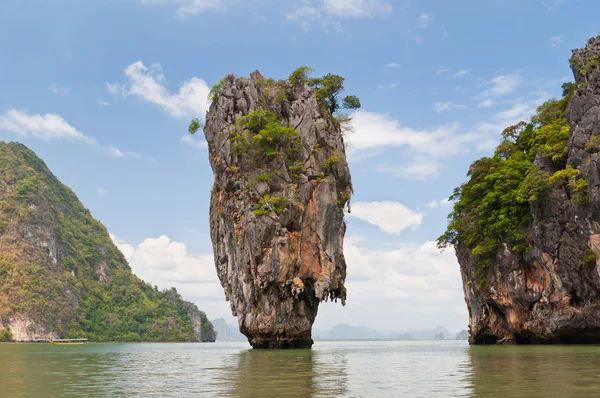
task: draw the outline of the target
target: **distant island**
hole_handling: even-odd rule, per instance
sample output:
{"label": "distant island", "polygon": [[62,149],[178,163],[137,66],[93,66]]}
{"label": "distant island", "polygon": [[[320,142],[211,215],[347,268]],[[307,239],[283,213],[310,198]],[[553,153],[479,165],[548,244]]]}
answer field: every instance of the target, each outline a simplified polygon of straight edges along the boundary
{"label": "distant island", "polygon": [[388,333],[381,333],[374,329],[369,328],[365,326],[354,326],[341,323],[336,325],[330,330],[314,330],[314,339],[318,341],[332,341],[355,340],[429,340],[440,339],[451,340],[456,339],[460,334],[451,332],[444,327],[439,325],[432,329],[415,330],[417,329]]}
{"label": "distant island", "polygon": [[184,301],[175,289],[160,290],[141,280],[133,274],[123,255],[112,241],[105,226],[95,219],[68,187],[60,182],[34,153],[22,144],[0,142],[0,287],[0,341],[18,341],[22,342],[60,338],[87,338],[93,341],[215,341],[216,333],[206,314],[191,303]]}

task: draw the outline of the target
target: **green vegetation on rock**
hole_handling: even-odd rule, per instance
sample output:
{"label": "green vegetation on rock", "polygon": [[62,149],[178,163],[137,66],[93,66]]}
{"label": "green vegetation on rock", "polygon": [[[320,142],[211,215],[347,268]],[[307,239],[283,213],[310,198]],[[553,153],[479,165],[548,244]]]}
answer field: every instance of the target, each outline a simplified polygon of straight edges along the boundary
{"label": "green vegetation on rock", "polygon": [[[486,268],[491,265],[502,244],[506,243],[517,256],[523,254],[529,247],[526,237],[526,231],[532,224],[531,203],[545,200],[553,185],[564,186],[575,206],[587,202],[587,183],[578,170],[566,165],[569,126],[565,116],[567,105],[573,93],[574,84],[568,83],[563,86],[563,98],[559,100],[550,100],[539,107],[529,123],[523,122],[505,129],[502,135],[504,139],[492,157],[485,157],[474,162],[468,171],[469,181],[457,188],[450,199],[455,202],[447,230],[437,241],[441,248],[451,245],[461,245],[469,249],[477,262],[481,278]],[[547,158],[553,173],[534,167],[534,160],[539,156]]]}
{"label": "green vegetation on rock", "polygon": [[202,340],[210,341],[212,326],[204,314],[193,305],[184,301],[175,289],[160,291],[133,275],[123,255],[112,241],[105,227],[91,216],[70,189],[59,181],[33,152],[21,144],[0,142],[0,254],[0,339],[10,339],[8,326],[15,319],[24,319],[32,323],[37,331],[54,332],[64,338],[86,337],[94,341],[197,341],[193,323],[201,319],[203,332]]}

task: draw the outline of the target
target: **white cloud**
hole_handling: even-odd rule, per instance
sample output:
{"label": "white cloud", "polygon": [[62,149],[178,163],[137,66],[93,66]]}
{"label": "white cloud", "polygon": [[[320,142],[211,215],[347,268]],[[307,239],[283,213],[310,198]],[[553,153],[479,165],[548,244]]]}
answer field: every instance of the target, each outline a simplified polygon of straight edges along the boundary
{"label": "white cloud", "polygon": [[387,0],[322,0],[322,4],[325,12],[333,16],[357,18],[365,17],[369,18],[391,14],[393,10],[391,3]]}
{"label": "white cloud", "polygon": [[141,3],[147,5],[174,4],[177,8],[176,13],[181,19],[190,16],[197,15],[206,11],[217,10],[224,6],[223,0],[140,0]]}
{"label": "white cloud", "polygon": [[394,10],[389,0],[303,0],[300,5],[296,7],[294,11],[286,14],[286,20],[300,23],[306,31],[309,29],[313,20],[318,21],[324,26],[333,25],[337,31],[341,31],[341,26],[339,22],[331,18],[369,18],[382,17],[391,14]]}
{"label": "white cloud", "polygon": [[422,12],[418,19],[417,26],[420,28],[425,28],[429,26],[432,21],[433,18],[431,14],[423,13]]}
{"label": "white cloud", "polygon": [[[368,325],[382,331],[399,331],[403,329],[432,327],[440,323],[456,332],[465,328],[468,323],[468,316],[458,264],[452,247],[440,253],[434,241],[428,241],[421,244],[404,245],[391,249],[378,248],[374,245],[368,245],[368,240],[347,239],[344,245],[344,252],[348,266],[346,286],[348,290],[348,301],[343,310],[333,304],[321,304],[315,328],[331,327],[340,322]],[[380,305],[383,299],[387,305]]]}
{"label": "white cloud", "polygon": [[46,141],[50,141],[58,139],[77,140],[90,144],[97,143],[94,139],[86,136],[71,125],[58,114],[48,113],[43,115],[39,114],[32,114],[26,111],[22,111],[11,109],[0,116],[0,130],[4,130],[12,132],[23,137],[31,136]]}
{"label": "white cloud", "polygon": [[391,174],[396,177],[414,180],[424,180],[436,178],[441,174],[441,172],[445,167],[438,161],[429,157],[415,156],[406,163],[399,165],[379,165],[376,167],[376,171]]}
{"label": "white cloud", "polygon": [[467,106],[458,104],[455,104],[451,102],[437,102],[433,104],[433,108],[435,112],[439,113],[453,109],[467,109]]}
{"label": "white cloud", "polygon": [[451,69],[447,68],[439,68],[438,70],[437,68],[436,74],[442,74],[449,71]]}
{"label": "white cloud", "polygon": [[495,77],[485,84],[488,88],[480,95],[476,98],[483,99],[499,97],[515,92],[523,80],[519,74],[509,74]]}
{"label": "white cloud", "polygon": [[383,231],[389,234],[398,235],[405,230],[410,228],[414,230],[418,228],[422,224],[423,215],[415,212],[402,204],[397,202],[383,201],[385,202],[357,202],[352,204],[352,213],[347,216],[356,218],[377,226]]}
{"label": "white cloud", "polygon": [[493,100],[490,98],[487,99],[479,103],[478,106],[480,108],[488,108],[492,106],[493,106]]}
{"label": "white cloud", "polygon": [[170,93],[164,85],[165,77],[162,73],[160,65],[156,64],[148,68],[139,60],[130,65],[125,70],[126,84],[115,84],[107,83],[107,91],[114,95],[123,97],[134,96],[145,102],[156,105],[171,116],[177,118],[188,118],[203,115],[209,108],[208,96],[210,89],[204,80],[194,77],[184,82],[177,93]]}
{"label": "white cloud", "polygon": [[448,78],[449,79],[456,78],[460,78],[465,76],[471,72],[471,70],[469,69],[463,69],[465,70],[460,70],[455,73]]}
{"label": "white cloud", "polygon": [[423,39],[419,36],[415,36],[415,41],[417,45],[421,45],[423,43]]}
{"label": "white cloud", "polygon": [[438,202],[434,200],[434,201],[429,202],[427,205],[429,207],[433,209],[437,208],[438,206]]}
{"label": "white cloud", "polygon": [[553,36],[549,38],[547,42],[548,44],[551,48],[555,48],[564,43],[564,37],[561,35],[557,35],[559,36]]}
{"label": "white cloud", "polygon": [[387,68],[399,68],[401,65],[400,64],[396,62],[391,62],[393,63],[389,63],[384,66]]}
{"label": "white cloud", "polygon": [[204,149],[208,147],[206,141],[202,140],[196,140],[190,135],[183,135],[180,141],[181,142],[189,146],[196,147],[194,148],[200,149]]}
{"label": "white cloud", "polygon": [[98,193],[96,194],[103,196],[108,194],[108,191],[102,188],[98,188],[96,192]]}
{"label": "white cloud", "polygon": [[464,153],[464,143],[475,142],[478,138],[468,134],[459,134],[460,125],[456,123],[423,130],[417,130],[402,126],[398,121],[393,119],[389,115],[360,110],[351,115],[354,132],[348,135],[348,151],[351,159],[357,152],[372,149],[397,147],[406,149],[413,155],[426,155],[436,158],[451,156]]}
{"label": "white cloud", "polygon": [[195,302],[201,310],[206,311],[210,319],[221,317],[231,318],[231,310],[225,299],[225,295],[218,279],[212,255],[208,254],[193,255],[189,253],[187,247],[184,243],[175,241],[164,235],[157,238],[148,238],[136,246],[120,240],[111,234],[111,238],[125,256],[135,274],[145,281],[162,289],[176,287],[184,299]]}
{"label": "white cloud", "polygon": [[546,8],[548,12],[552,12],[556,11],[559,7],[567,1],[568,0],[546,0],[548,1],[543,1],[542,4]]}
{"label": "white cloud", "polygon": [[105,149],[107,154],[110,156],[114,157],[121,158],[129,157],[138,158],[138,159],[142,157],[141,155],[137,153],[132,151],[128,151],[124,152],[117,148],[113,146],[107,146]]}
{"label": "white cloud", "polygon": [[61,87],[57,85],[54,83],[53,82],[50,86],[50,89],[52,93],[60,96],[64,96],[68,95],[69,91],[70,91],[70,87]]}
{"label": "white cloud", "polygon": [[452,206],[452,203],[449,198],[447,198],[440,201],[440,204],[442,208],[447,208]]}
{"label": "white cloud", "polygon": [[100,107],[105,107],[110,105],[110,103],[105,101],[101,99],[98,99],[98,103]]}

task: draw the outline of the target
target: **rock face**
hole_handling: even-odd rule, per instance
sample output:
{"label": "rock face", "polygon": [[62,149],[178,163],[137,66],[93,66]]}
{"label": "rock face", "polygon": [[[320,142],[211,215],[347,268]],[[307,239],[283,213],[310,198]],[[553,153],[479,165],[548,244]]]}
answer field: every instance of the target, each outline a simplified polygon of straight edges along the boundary
{"label": "rock face", "polygon": [[320,302],[328,299],[345,302],[346,294],[345,286],[346,268],[342,247],[345,228],[343,209],[350,199],[351,183],[340,125],[331,115],[325,105],[314,97],[317,90],[306,85],[263,78],[257,70],[248,78],[224,79],[207,115],[204,131],[209,147],[210,162],[215,178],[211,199],[210,214],[211,235],[217,272],[233,313],[238,319],[240,329],[254,348],[298,348],[312,346],[311,330]]}
{"label": "rock face", "polygon": [[[456,247],[464,285],[464,291],[470,317],[470,342],[477,344],[510,343],[600,343],[600,155],[600,71],[599,67],[600,38],[589,39],[586,48],[573,51],[571,63],[576,82],[576,89],[568,106],[566,116],[570,126],[567,165],[577,169],[587,182],[587,199],[582,203],[575,202],[564,186],[553,185],[546,199],[532,203],[533,226],[526,234],[530,249],[522,256],[516,256],[506,244],[498,253],[494,264],[488,271],[483,289],[478,288],[474,276],[477,268],[470,251],[463,246]],[[534,163],[539,169],[554,173],[552,163],[539,154]]]}

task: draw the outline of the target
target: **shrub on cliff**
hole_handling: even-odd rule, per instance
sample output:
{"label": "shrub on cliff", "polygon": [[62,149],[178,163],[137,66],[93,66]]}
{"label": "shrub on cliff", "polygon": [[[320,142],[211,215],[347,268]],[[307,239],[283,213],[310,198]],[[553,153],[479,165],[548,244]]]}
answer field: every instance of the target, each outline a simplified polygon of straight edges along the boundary
{"label": "shrub on cliff", "polygon": [[[533,221],[530,209],[530,202],[544,200],[545,194],[553,184],[563,185],[570,194],[574,205],[582,204],[587,199],[587,183],[579,176],[579,171],[566,167],[567,148],[569,133],[569,126],[565,116],[567,105],[573,93],[574,84],[568,83],[563,86],[563,98],[558,100],[550,100],[539,107],[529,123],[522,122],[505,130],[502,135],[504,139],[492,157],[485,157],[474,162],[468,172],[469,181],[457,188],[450,199],[455,201],[453,210],[449,216],[449,224],[445,233],[438,238],[438,246],[442,248],[451,245],[462,245],[468,248],[476,259],[480,272],[492,264],[496,254],[503,243],[508,244],[512,251],[518,254],[524,253],[529,248],[525,233]],[[556,171],[554,175],[534,167],[535,156],[543,156],[549,159]]]}

